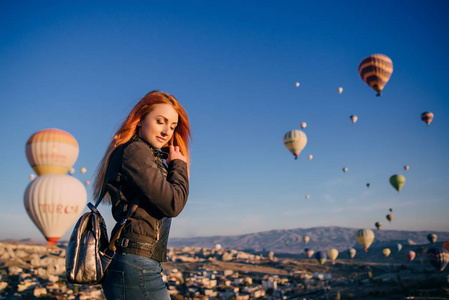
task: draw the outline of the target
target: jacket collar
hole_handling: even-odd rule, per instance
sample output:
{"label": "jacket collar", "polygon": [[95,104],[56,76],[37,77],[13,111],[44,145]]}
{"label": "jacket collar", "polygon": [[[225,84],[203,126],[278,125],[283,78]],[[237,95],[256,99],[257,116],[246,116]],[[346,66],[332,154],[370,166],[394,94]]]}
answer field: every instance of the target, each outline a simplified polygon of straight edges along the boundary
{"label": "jacket collar", "polygon": [[155,156],[158,157],[162,159],[166,159],[168,158],[168,154],[165,152],[160,151],[162,150],[157,149],[152,146],[147,142],[143,139],[138,136],[139,135],[135,135],[129,140],[133,141],[137,141],[142,142],[148,146],[152,151]]}

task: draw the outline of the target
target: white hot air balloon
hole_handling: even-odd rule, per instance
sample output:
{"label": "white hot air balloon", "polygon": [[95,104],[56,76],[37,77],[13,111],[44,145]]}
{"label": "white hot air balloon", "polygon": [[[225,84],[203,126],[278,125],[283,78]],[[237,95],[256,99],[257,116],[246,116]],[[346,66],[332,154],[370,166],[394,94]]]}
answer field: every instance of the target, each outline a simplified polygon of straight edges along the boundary
{"label": "white hot air balloon", "polygon": [[356,123],[358,119],[359,118],[355,115],[351,115],[350,118],[350,119],[352,123]]}
{"label": "white hot air balloon", "polygon": [[299,130],[291,130],[285,134],[283,140],[284,144],[289,151],[294,155],[296,160],[302,150],[303,150],[307,143],[307,137],[305,133],[303,131]]}
{"label": "white hot air balloon", "polygon": [[297,81],[295,84],[296,87],[299,87],[300,85],[299,81],[298,83]]}
{"label": "white hot air balloon", "polygon": [[61,174],[48,174],[40,176],[29,184],[26,189],[24,195],[24,206],[30,218],[46,238],[49,245],[54,245],[77,220],[83,211],[87,201],[87,193],[82,183],[74,177]]}

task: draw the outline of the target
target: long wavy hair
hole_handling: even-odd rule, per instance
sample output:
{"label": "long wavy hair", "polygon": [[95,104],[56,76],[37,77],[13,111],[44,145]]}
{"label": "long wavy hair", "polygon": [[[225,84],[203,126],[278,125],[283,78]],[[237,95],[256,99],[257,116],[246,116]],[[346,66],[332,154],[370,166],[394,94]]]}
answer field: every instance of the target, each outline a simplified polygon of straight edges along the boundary
{"label": "long wavy hair", "polygon": [[[147,94],[136,104],[114,136],[97,168],[97,172],[94,180],[93,191],[94,199],[97,199],[100,193],[101,189],[111,157],[115,150],[121,145],[129,141],[133,135],[137,134],[138,126],[139,121],[143,120],[150,112],[154,110],[155,106],[159,104],[170,104],[178,114],[179,118],[176,128],[172,137],[164,147],[170,145],[179,146],[180,151],[187,159],[187,164],[189,167],[189,151],[191,135],[190,132],[190,126],[187,114],[175,97],[166,93],[158,91],[152,91]],[[105,197],[103,202],[110,203],[109,197]]]}

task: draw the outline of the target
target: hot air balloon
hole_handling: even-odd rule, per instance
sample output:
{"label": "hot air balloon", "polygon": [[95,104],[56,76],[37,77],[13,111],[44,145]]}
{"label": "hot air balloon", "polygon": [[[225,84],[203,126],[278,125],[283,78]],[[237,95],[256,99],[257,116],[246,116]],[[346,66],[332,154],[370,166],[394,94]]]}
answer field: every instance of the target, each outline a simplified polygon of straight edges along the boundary
{"label": "hot air balloon", "polygon": [[30,174],[29,176],[30,180],[34,180],[35,179],[35,175],[34,174]]}
{"label": "hot air balloon", "polygon": [[358,119],[359,118],[355,115],[351,115],[350,118],[350,119],[352,123],[356,123]]}
{"label": "hot air balloon", "polygon": [[304,250],[308,258],[311,258],[314,253],[314,251],[312,249],[306,248]]}
{"label": "hot air balloon", "polygon": [[300,85],[299,81],[298,83],[297,81],[295,84],[296,87],[299,87]]}
{"label": "hot air balloon", "polygon": [[82,174],[85,174],[87,171],[88,170],[84,167],[83,166],[80,170]]}
{"label": "hot air balloon", "polygon": [[75,173],[75,169],[73,168],[72,167],[69,171],[69,174],[72,175]]}
{"label": "hot air balloon", "polygon": [[434,244],[435,243],[437,239],[437,235],[432,233],[433,234],[429,234],[427,235],[427,239],[428,239],[430,243]]}
{"label": "hot air balloon", "polygon": [[376,222],[375,225],[378,230],[380,230],[381,226],[382,228],[382,223],[380,222]]}
{"label": "hot air balloon", "polygon": [[328,249],[327,254],[332,263],[334,264],[337,257],[338,257],[339,251],[337,249],[333,248],[329,250]]}
{"label": "hot air balloon", "polygon": [[384,255],[384,256],[388,257],[390,255],[391,251],[389,248],[384,248],[382,252]]}
{"label": "hot air balloon", "polygon": [[348,170],[348,167],[347,169],[346,167],[342,169],[344,173],[345,171],[345,174]]}
{"label": "hot air balloon", "polygon": [[407,165],[405,165],[404,168],[405,171],[408,171],[409,170],[409,166]]}
{"label": "hot air balloon", "polygon": [[299,130],[293,130],[288,132],[284,135],[284,136],[283,140],[284,144],[289,151],[295,156],[295,160],[307,144],[307,137],[305,133]]}
{"label": "hot air balloon", "polygon": [[361,244],[363,247],[366,252],[374,240],[375,236],[373,231],[370,229],[359,229],[356,233],[356,238],[360,245]]}
{"label": "hot air balloon", "polygon": [[387,220],[390,222],[392,221],[393,217],[393,215],[391,214],[387,214],[389,215],[386,215]]}
{"label": "hot air balloon", "polygon": [[327,259],[327,254],[322,251],[318,251],[315,255],[315,257],[320,264],[323,265]]}
{"label": "hot air balloon", "polygon": [[305,128],[307,127],[307,123],[305,122],[301,122],[300,125],[300,127],[304,129]]}
{"label": "hot air balloon", "polygon": [[26,144],[26,153],[27,159],[31,166],[38,175],[51,174],[49,173],[64,174],[69,171],[75,162],[78,156],[79,150],[78,144],[75,138],[67,132],[59,129],[44,129],[33,134],[28,140]]}
{"label": "hot air balloon", "polygon": [[367,57],[363,59],[359,65],[359,74],[363,81],[367,84],[374,90],[377,92],[377,96],[381,96],[381,92],[386,84],[390,78],[393,71],[393,64],[390,58],[382,54],[375,54]]}
{"label": "hot air balloon", "polygon": [[352,248],[348,249],[348,254],[350,258],[354,258],[356,254],[356,249]]}
{"label": "hot air balloon", "polygon": [[409,259],[410,262],[413,261],[416,256],[416,253],[413,251],[410,251],[404,255]]}
{"label": "hot air balloon", "polygon": [[307,244],[309,242],[310,238],[309,236],[304,236],[303,239],[304,243]]}
{"label": "hot air balloon", "polygon": [[370,183],[367,183],[366,185],[369,189],[370,187]]}
{"label": "hot air balloon", "polygon": [[306,195],[305,198],[308,199],[310,198],[310,195]]}
{"label": "hot air balloon", "polygon": [[400,252],[402,248],[402,244],[398,243],[399,244],[396,244],[397,251]]}
{"label": "hot air balloon", "polygon": [[343,91],[343,88],[341,87],[338,88],[338,92],[340,95]]}
{"label": "hot air balloon", "polygon": [[427,251],[427,258],[432,265],[439,271],[441,272],[444,270],[447,265],[449,261],[449,252],[442,248],[433,247],[428,250]]}
{"label": "hot air balloon", "polygon": [[85,186],[86,184],[88,186],[90,183],[90,181],[86,180],[85,182]]}
{"label": "hot air balloon", "polygon": [[391,212],[394,210],[391,208],[388,210]]}
{"label": "hot air balloon", "polygon": [[434,116],[435,115],[431,112],[425,112],[421,114],[421,118],[423,122],[424,121],[428,126],[430,124]]}
{"label": "hot air balloon", "polygon": [[399,193],[405,183],[406,180],[405,177],[399,174],[395,174],[390,177],[390,182],[393,187],[394,187]]}
{"label": "hot air balloon", "polygon": [[71,176],[59,174],[48,174],[40,176],[29,184],[26,189],[24,195],[24,206],[30,218],[46,238],[49,245],[55,245],[60,238],[77,220],[83,211],[87,200],[87,193],[82,183],[75,178]]}
{"label": "hot air balloon", "polygon": [[311,160],[312,160],[313,156],[314,155],[309,154],[311,155],[308,155],[308,159]]}

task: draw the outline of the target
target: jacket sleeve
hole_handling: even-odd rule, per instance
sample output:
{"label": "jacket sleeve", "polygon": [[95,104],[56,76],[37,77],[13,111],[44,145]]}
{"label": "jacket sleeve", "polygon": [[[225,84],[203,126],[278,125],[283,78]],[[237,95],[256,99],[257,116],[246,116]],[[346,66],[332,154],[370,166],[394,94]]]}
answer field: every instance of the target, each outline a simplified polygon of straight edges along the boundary
{"label": "jacket sleeve", "polygon": [[171,161],[168,167],[168,171],[167,178],[164,177],[158,168],[153,154],[148,146],[142,143],[136,142],[127,146],[123,153],[122,168],[123,174],[132,187],[140,191],[141,197],[140,203],[147,207],[150,206],[157,207],[165,217],[175,217],[180,214],[186,203],[189,191],[189,187],[187,165],[184,161],[178,159]]}

